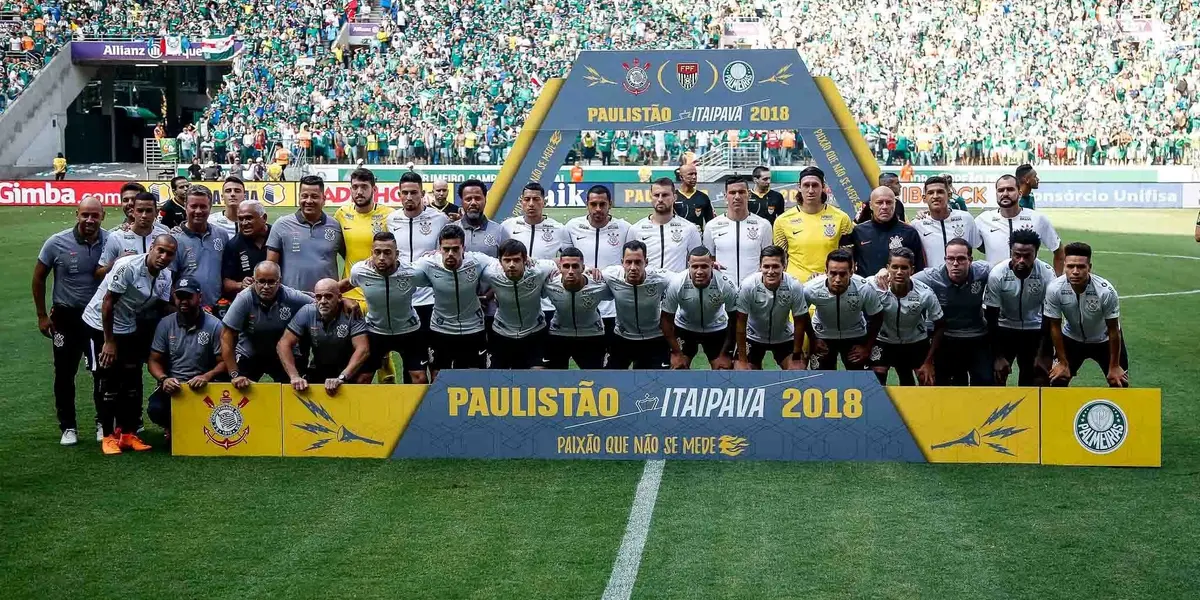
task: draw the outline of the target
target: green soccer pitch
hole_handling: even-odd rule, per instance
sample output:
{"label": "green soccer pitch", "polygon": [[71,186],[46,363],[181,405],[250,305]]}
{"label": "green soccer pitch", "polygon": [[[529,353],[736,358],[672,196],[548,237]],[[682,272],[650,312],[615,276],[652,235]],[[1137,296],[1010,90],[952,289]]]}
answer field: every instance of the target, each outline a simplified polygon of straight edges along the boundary
{"label": "green soccer pitch", "polygon": [[[0,236],[10,258],[0,269],[0,327],[7,358],[0,367],[0,584],[12,598],[599,598],[607,587],[643,467],[642,462],[266,459],[172,458],[157,427],[146,430],[155,452],[105,457],[86,428],[77,447],[60,448],[53,409],[49,342],[37,332],[30,297],[30,272],[42,240],[74,223],[71,210],[0,209],[7,228]],[[633,598],[1200,598],[1200,425],[1197,294],[1178,294],[1200,289],[1200,250],[1191,238],[1193,211],[1049,211],[1065,241],[1089,241],[1098,252],[1094,267],[1123,293],[1122,316],[1132,360],[1132,383],[1163,388],[1163,469],[838,463],[666,463],[633,592]],[[80,422],[92,415],[88,376],[78,377]],[[1089,364],[1077,384],[1103,385],[1099,370]],[[112,226],[120,212],[109,208],[107,225]],[[644,209],[619,215],[634,221]],[[559,221],[572,214],[552,210]]]}

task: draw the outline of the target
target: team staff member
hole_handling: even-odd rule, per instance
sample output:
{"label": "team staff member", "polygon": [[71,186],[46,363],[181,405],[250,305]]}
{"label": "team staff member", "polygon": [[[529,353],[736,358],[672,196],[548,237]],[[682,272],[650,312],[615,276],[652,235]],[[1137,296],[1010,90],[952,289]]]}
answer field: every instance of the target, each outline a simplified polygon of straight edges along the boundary
{"label": "team staff member", "polygon": [[[145,187],[139,183],[135,182],[128,182],[122,185],[120,193],[120,199],[122,211],[124,216],[122,221],[109,231],[114,232],[119,231],[132,225],[134,220],[133,215],[134,202],[138,194],[146,191]],[[153,211],[155,220],[157,220],[157,199],[155,199],[155,210]]]}
{"label": "team staff member", "polygon": [[1059,236],[1050,222],[1043,214],[1032,209],[1023,209],[1018,204],[1017,179],[1010,175],[1004,175],[998,179],[995,185],[998,209],[982,213],[975,218],[976,226],[984,242],[983,246],[988,262],[995,265],[1005,262],[1010,258],[1009,251],[1010,236],[1019,230],[1031,230],[1038,236],[1040,243],[1053,252],[1054,273],[1062,274],[1064,260],[1064,255]]}
{"label": "team staff member", "polygon": [[736,307],[738,313],[736,329],[738,360],[735,367],[740,370],[761,370],[764,357],[769,351],[781,369],[805,369],[808,363],[801,354],[804,342],[805,326],[800,317],[808,315],[809,306],[805,296],[803,284],[785,272],[786,253],[779,246],[768,246],[761,251],[759,272],[751,275],[741,282]]}
{"label": "team staff member", "polygon": [[819,370],[835,370],[839,355],[846,370],[861,370],[865,368],[872,354],[882,322],[882,307],[879,293],[863,278],[853,274],[853,258],[849,251],[839,248],[828,255],[825,268],[826,272],[804,284],[805,300],[816,309],[811,317],[806,313],[800,317],[809,336],[814,340],[811,347],[815,368]]}
{"label": "team staff member", "polygon": [[95,279],[102,279],[119,258],[147,253],[156,236],[171,233],[168,229],[156,221],[156,201],[154,195],[147,192],[137,193],[132,205],[133,222],[113,231],[107,238],[95,270]]}
{"label": "team staff member", "polygon": [[[587,215],[570,219],[562,231],[563,247],[576,247],[584,254],[586,269],[602,270],[608,267],[622,264],[622,245],[627,236],[630,227],[629,223],[611,215],[612,199],[610,190],[602,185],[593,185],[587,192]],[[599,305],[599,311],[605,325],[606,343],[613,343],[612,334],[615,324],[615,308],[612,301],[606,300]]]}
{"label": "team staff member", "polygon": [[464,253],[465,230],[455,224],[447,224],[438,234],[438,253],[420,258],[413,264],[416,274],[415,285],[432,288],[434,301],[430,329],[430,381],[434,380],[439,369],[486,368],[487,342],[484,325],[484,312],[476,291],[484,265],[478,258],[479,253]]}
{"label": "team staff member", "polygon": [[507,239],[499,248],[500,261],[477,255],[486,265],[481,278],[495,293],[497,308],[492,330],[488,338],[492,369],[515,369],[544,368],[545,332],[547,320],[542,310],[542,293],[545,282],[555,270],[555,263],[547,260],[532,261],[523,243],[516,239]]}
{"label": "team staff member", "polygon": [[413,305],[415,271],[411,263],[398,261],[399,253],[394,234],[386,231],[374,234],[371,258],[358,262],[351,267],[349,277],[339,282],[339,290],[359,289],[365,297],[367,333],[370,352],[368,361],[364,368],[367,373],[377,371],[393,351],[400,354],[408,381],[418,384],[427,383],[426,371],[429,347],[424,333],[425,329]]}
{"label": "team staff member", "polygon": [[282,271],[282,284],[305,293],[312,291],[317,281],[324,278],[336,278],[338,271],[338,255],[344,256],[346,251],[341,225],[334,219],[330,219],[323,211],[325,202],[323,181],[320,177],[311,175],[301,178],[299,185],[299,209],[293,214],[286,215],[277,220],[272,228],[267,242],[268,260],[279,265]]}
{"label": "team staff member", "polygon": [[[288,324],[277,346],[277,355],[295,390],[302,392],[308,388],[309,381],[324,382],[324,389],[332,396],[343,383],[369,384],[373,373],[360,371],[370,354],[366,325],[361,318],[350,314],[343,305],[338,282],[332,279],[321,279],[314,287],[315,302],[304,306]],[[297,358],[308,358],[300,353],[312,355],[303,373],[297,369]]]}
{"label": "team staff member", "polygon": [[608,369],[626,370],[632,365],[634,369],[669,369],[669,348],[663,336],[660,316],[662,298],[668,283],[668,271],[646,268],[646,245],[639,241],[630,239],[622,248],[622,265],[606,267],[602,272],[602,277],[614,299],[616,311],[615,342],[611,348],[607,364]]}
{"label": "team staff member", "polygon": [[208,220],[212,203],[211,192],[206,186],[194,185],[188,192],[186,208],[187,220],[171,231],[178,243],[178,248],[172,268],[177,278],[185,277],[196,280],[201,286],[203,307],[215,306],[223,293],[222,266],[222,254],[231,236],[225,231],[209,225]]}
{"label": "team staff member", "polygon": [[[109,235],[101,226],[105,212],[99,200],[86,198],[76,206],[76,226],[55,234],[44,242],[33,269],[32,291],[39,332],[52,341],[55,407],[60,429],[62,445],[72,445],[78,442],[75,401],[76,393],[75,379],[81,356],[91,356],[88,350],[92,336],[82,317],[85,309],[100,284],[93,276]],[[54,275],[51,309],[46,308],[46,281],[52,271]],[[93,399],[99,415],[101,395],[98,379],[93,380]]]}
{"label": "team staff member", "polygon": [[598,308],[604,301],[611,301],[612,296],[606,284],[590,279],[585,273],[586,259],[581,249],[567,245],[561,251],[558,261],[558,272],[545,283],[543,294],[556,307],[550,323],[545,362],[546,367],[552,369],[567,369],[571,359],[582,369],[603,369],[606,352],[605,327]]}
{"label": "team staff member", "polygon": [[661,329],[670,349],[670,368],[675,369],[688,369],[697,353],[702,347],[712,370],[727,370],[732,368],[731,356],[734,349],[736,328],[729,325],[737,322],[733,316],[737,308],[738,285],[722,273],[713,271],[714,260],[706,247],[698,246],[689,253],[687,271],[676,274],[669,279],[662,301]]}
{"label": "team staff member", "polygon": [[1020,196],[1017,204],[1022,208],[1027,209],[1035,209],[1035,199],[1032,192],[1039,188],[1040,180],[1036,171],[1032,165],[1028,164],[1023,164],[1018,166],[1015,172],[1015,177],[1018,183],[1018,187]]}
{"label": "team staff member", "polygon": [[848,215],[837,208],[827,204],[828,197],[825,191],[824,173],[818,167],[808,167],[801,171],[799,180],[800,202],[796,207],[787,211],[776,220],[773,230],[774,244],[783,248],[787,253],[788,274],[804,283],[825,272],[826,258],[831,252],[850,243],[853,224]]}
{"label": "team staff member", "polygon": [[[522,215],[511,217],[501,224],[511,239],[519,240],[526,246],[530,259],[555,261],[563,245],[562,234],[563,225],[557,221],[544,215],[545,203],[545,189],[536,182],[530,182],[523,188],[520,203]],[[548,324],[552,317],[553,305],[547,298],[540,306],[545,315]]]}
{"label": "team staff member", "polygon": [[172,198],[163,199],[159,209],[159,221],[168,229],[173,228],[183,223],[186,219],[186,200],[191,184],[187,177],[177,176],[170,179],[170,185],[172,192]]}
{"label": "team staff member", "polygon": [[1022,386],[1040,386],[1046,384],[1048,368],[1042,364],[1048,357],[1043,347],[1042,312],[1046,290],[1055,277],[1048,265],[1036,258],[1041,242],[1033,230],[1019,229],[1012,234],[1010,245],[1010,259],[993,267],[989,275],[984,296],[985,312],[994,349],[996,384],[1004,385],[1011,371],[1011,366],[1015,356],[1020,373],[1018,383]]}
{"label": "team staff member", "polygon": [[871,220],[856,225],[850,237],[850,242],[855,261],[857,274],[863,277],[873,275],[882,268],[886,268],[890,260],[890,251],[899,248],[907,248],[915,257],[915,267],[918,271],[924,268],[923,249],[919,233],[911,226],[902,222],[895,216],[896,198],[890,188],[879,187],[872,191],[869,200],[872,210]]}
{"label": "team staff member", "polygon": [[725,191],[727,206],[726,213],[715,218],[709,222],[703,234],[703,246],[711,249],[714,259],[721,265],[737,285],[745,278],[758,271],[759,260],[762,249],[772,245],[772,220],[756,214],[750,207],[748,187],[745,179],[735,176],[726,180]]}
{"label": "team staff member", "polygon": [[445,178],[437,178],[432,185],[432,199],[430,206],[441,212],[447,216],[448,220],[455,221],[461,218],[462,214],[460,207],[449,200],[450,196],[449,191],[449,185]]}
{"label": "team staff member", "polygon": [[1091,247],[1085,243],[1075,242],[1065,246],[1065,274],[1055,279],[1047,288],[1044,306],[1044,318],[1048,320],[1050,332],[1058,360],[1049,373],[1052,386],[1067,386],[1077,373],[1085,360],[1092,359],[1104,370],[1109,387],[1128,387],[1128,358],[1119,321],[1120,313],[1118,293],[1111,283],[1091,272]]}
{"label": "team staff member", "polygon": [[[886,386],[888,369],[895,369],[901,386],[911,386],[917,383],[927,386],[935,385],[935,359],[940,347],[945,327],[944,313],[937,297],[929,287],[912,279],[915,260],[912,251],[906,248],[891,249],[887,270],[890,282],[880,299],[883,318],[878,337],[878,343],[871,356],[872,367],[881,384]],[[933,323],[934,329],[931,337],[926,323]]]}
{"label": "team staff member", "polygon": [[254,283],[236,296],[223,318],[222,343],[222,358],[232,382],[237,389],[243,389],[267,374],[277,383],[291,381],[277,357],[277,344],[291,319],[305,306],[313,302],[312,297],[280,284],[281,276],[278,265],[270,261],[263,261],[254,268]]}
{"label": "team staff member", "polygon": [[225,373],[225,366],[221,358],[222,325],[220,319],[201,309],[201,290],[197,281],[186,277],[180,279],[173,294],[176,313],[162,319],[157,326],[150,348],[148,370],[159,386],[148,397],[147,414],[151,421],[164,429],[169,437],[171,422],[171,396],[177,394],[185,385],[196,391]]}
{"label": "team staff member", "polygon": [[688,255],[691,250],[702,244],[699,229],[686,219],[673,212],[672,204],[676,196],[676,191],[673,182],[666,178],[662,178],[651,184],[651,196],[653,203],[653,213],[632,225],[627,233],[626,241],[639,241],[647,247],[647,264],[650,268],[663,269],[677,274],[687,269]]}
{"label": "team staff member", "polygon": [[951,209],[949,205],[949,194],[952,189],[949,178],[938,176],[928,177],[924,185],[924,197],[928,210],[927,214],[911,223],[920,235],[927,266],[942,266],[945,256],[945,249],[951,240],[957,238],[965,240],[974,248],[983,247],[983,241],[978,231],[973,217],[965,210]]}
{"label": "team staff member", "polygon": [[485,212],[487,187],[481,180],[470,179],[460,184],[458,189],[463,208],[463,217],[456,223],[465,231],[465,251],[485,254],[493,258],[498,258],[498,246],[509,237],[507,231],[498,223],[486,217]]}
{"label": "team staff member", "polygon": [[[770,168],[763,166],[756,166],[752,172],[754,183],[754,189],[750,192],[749,207],[749,212],[773,224],[776,218],[786,210],[786,201],[782,194],[777,191],[771,189],[770,185],[772,180]],[[726,189],[727,203],[729,191],[728,179]]]}
{"label": "team staff member", "polygon": [[674,210],[675,214],[689,221],[702,231],[708,222],[715,217],[711,201],[707,194],[697,188],[698,175],[696,166],[688,162],[677,170],[680,186],[676,191],[672,181],[672,186],[674,193]]}
{"label": "team staff member", "polygon": [[[411,264],[424,255],[438,251],[438,237],[442,229],[450,222],[446,214],[432,207],[422,206],[422,180],[419,174],[409,171],[402,174],[399,189],[402,206],[388,215],[385,227],[395,236],[398,254],[397,260],[403,264]],[[432,289],[426,286],[415,289],[412,296],[413,304],[420,322],[420,339],[427,344],[430,340],[430,329],[434,300]],[[404,383],[410,383],[409,369],[405,368]],[[430,363],[429,352],[427,348],[424,363]]]}
{"label": "team staff member", "polygon": [[105,455],[120,454],[124,448],[142,452],[152,448],[135,435],[141,420],[142,364],[146,362],[152,336],[157,325],[154,319],[169,301],[172,276],[168,267],[174,259],[177,245],[174,236],[159,235],[147,254],[119,259],[97,289],[84,311],[83,320],[91,330],[92,365],[102,393],[100,420],[103,431],[102,450]]}
{"label": "team staff member", "polygon": [[253,273],[256,266],[267,258],[266,244],[269,237],[270,229],[265,210],[261,203],[255,200],[245,200],[239,204],[237,217],[239,231],[229,242],[222,254],[223,297],[231,301],[243,290],[253,285],[254,280]]}
{"label": "team staff member", "polygon": [[[892,191],[896,199],[896,218],[903,222],[906,222],[905,212],[903,198],[903,190],[899,175],[893,172],[881,172],[877,180],[877,187],[886,187]],[[870,203],[868,202],[863,204],[858,215],[854,220],[856,224],[870,221],[872,218],[872,209]]]}
{"label": "team staff member", "polygon": [[989,386],[994,384],[994,375],[992,349],[988,337],[988,325],[984,315],[983,295],[992,266],[985,261],[972,261],[972,253],[969,241],[954,237],[945,248],[944,265],[928,268],[913,276],[913,280],[929,286],[937,297],[945,318],[946,326],[941,344],[934,361],[936,386]]}
{"label": "team staff member", "polygon": [[226,232],[231,238],[237,234],[239,229],[237,217],[239,204],[246,198],[245,182],[239,177],[231,175],[226,177],[222,185],[220,200],[225,204],[223,212],[211,214],[208,220],[211,225]]}

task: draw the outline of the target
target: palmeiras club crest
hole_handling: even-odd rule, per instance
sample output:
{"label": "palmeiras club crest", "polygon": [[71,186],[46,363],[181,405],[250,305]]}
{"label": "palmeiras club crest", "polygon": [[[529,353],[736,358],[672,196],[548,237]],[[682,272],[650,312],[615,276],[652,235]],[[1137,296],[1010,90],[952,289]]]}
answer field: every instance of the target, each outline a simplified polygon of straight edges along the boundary
{"label": "palmeiras club crest", "polygon": [[650,76],[648,71],[651,65],[649,62],[643,63],[635,58],[632,64],[626,63],[621,63],[626,72],[623,86],[626,91],[634,95],[639,95],[645,92],[650,88],[651,84]]}
{"label": "palmeiras club crest", "polygon": [[699,77],[699,64],[694,62],[677,63],[676,67],[677,77],[680,86],[685,90],[691,91],[697,85]]}
{"label": "palmeiras club crest", "polygon": [[212,409],[208,425],[203,428],[204,433],[209,441],[226,450],[243,442],[250,432],[250,427],[246,425],[241,411],[250,401],[248,397],[243,397],[236,405],[232,399],[229,391],[223,391],[220,400],[215,403],[209,396],[204,398],[204,403]]}

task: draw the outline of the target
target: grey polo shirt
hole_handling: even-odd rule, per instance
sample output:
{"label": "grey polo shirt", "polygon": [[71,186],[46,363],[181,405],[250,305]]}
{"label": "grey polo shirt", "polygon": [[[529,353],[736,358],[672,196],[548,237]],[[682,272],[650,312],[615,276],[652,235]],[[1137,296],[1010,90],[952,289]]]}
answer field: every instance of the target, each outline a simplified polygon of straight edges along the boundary
{"label": "grey polo shirt", "polygon": [[177,239],[177,252],[171,269],[180,277],[190,277],[199,282],[203,297],[201,302],[205,305],[215,305],[222,295],[222,253],[230,238],[229,234],[222,229],[210,225],[203,234],[198,234],[185,227],[172,228],[172,235]]}
{"label": "grey polo shirt", "polygon": [[39,252],[38,261],[53,271],[54,278],[52,297],[52,305],[81,309],[85,308],[99,286],[94,277],[94,273],[110,234],[101,229],[95,242],[90,244],[79,235],[77,228],[72,228],[58,233],[48,238]]}
{"label": "grey polo shirt", "polygon": [[281,254],[282,284],[298,290],[312,292],[318,280],[326,278],[339,279],[338,255],[344,253],[344,241],[341,225],[334,219],[322,213],[320,220],[315,224],[308,223],[299,211],[293,214],[283,216],[272,226],[266,247]]}
{"label": "grey polo shirt", "polygon": [[94,329],[103,331],[102,308],[105,295],[110,291],[120,296],[114,306],[113,334],[131,334],[136,331],[138,318],[155,306],[157,301],[170,302],[172,275],[171,269],[164,269],[156,276],[151,276],[146,265],[146,256],[139,255],[118,259],[96,290],[83,314],[83,320]]}
{"label": "grey polo shirt", "polygon": [[464,229],[465,235],[464,251],[484,254],[493,258],[498,258],[498,248],[499,244],[509,239],[510,235],[501,224],[488,219],[484,219],[483,225],[477,228],[471,226],[465,219],[455,222]]}
{"label": "grey polo shirt", "polygon": [[99,262],[99,266],[109,266],[119,258],[147,253],[149,248],[153,243],[154,238],[162,234],[170,234],[171,230],[156,222],[152,227],[151,232],[144,236],[138,234],[131,229],[127,230],[114,230],[109,236],[104,248]]}
{"label": "grey polo shirt", "polygon": [[313,298],[286,286],[281,286],[274,301],[268,304],[263,302],[252,287],[240,291],[230,305],[224,317],[224,327],[238,332],[236,355],[243,357],[252,357],[258,355],[275,356],[277,344],[287,325],[303,307],[314,302]]}
{"label": "grey polo shirt", "polygon": [[311,369],[323,371],[344,370],[349,363],[354,351],[353,338],[367,333],[366,323],[360,318],[353,318],[343,310],[339,310],[337,316],[327,324],[321,319],[315,304],[304,306],[293,320],[287,325],[288,330],[297,335],[301,341],[301,347],[310,348],[311,359],[309,364]]}
{"label": "grey polo shirt", "polygon": [[152,350],[163,355],[167,363],[167,375],[183,382],[212,370],[220,360],[222,323],[218,318],[201,310],[198,321],[189,327],[184,324],[181,316],[177,313],[163,319],[158,323],[151,346]]}
{"label": "grey polo shirt", "polygon": [[987,261],[974,261],[970,266],[967,279],[961,285],[953,283],[949,278],[947,268],[944,263],[940,266],[928,268],[913,276],[913,281],[925,284],[932,289],[942,308],[945,318],[945,336],[953,338],[973,338],[986,335],[988,331],[984,310],[983,298],[991,267]]}

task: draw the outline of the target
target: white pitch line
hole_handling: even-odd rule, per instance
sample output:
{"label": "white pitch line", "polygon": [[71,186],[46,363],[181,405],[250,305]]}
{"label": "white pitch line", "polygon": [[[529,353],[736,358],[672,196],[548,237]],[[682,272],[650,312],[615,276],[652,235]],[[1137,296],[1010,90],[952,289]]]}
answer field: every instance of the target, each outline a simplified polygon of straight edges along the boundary
{"label": "white pitch line", "polygon": [[1096,250],[1095,253],[1100,254],[1128,255],[1161,258],[1171,258],[1191,260],[1200,260],[1200,256],[1180,255],[1173,255],[1152,253],[1138,252],[1114,251],[1106,251]]}
{"label": "white pitch line", "polygon": [[610,578],[602,596],[602,600],[628,600],[631,596],[640,566],[645,543],[648,535],[664,468],[665,460],[646,460],[643,473],[639,481],[628,519],[626,530],[611,572]]}
{"label": "white pitch line", "polygon": [[1158,297],[1184,295],[1200,294],[1200,289],[1193,290],[1181,291],[1173,292],[1140,294],[1134,295],[1120,296],[1120,300],[1139,298]]}

